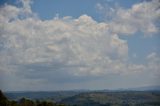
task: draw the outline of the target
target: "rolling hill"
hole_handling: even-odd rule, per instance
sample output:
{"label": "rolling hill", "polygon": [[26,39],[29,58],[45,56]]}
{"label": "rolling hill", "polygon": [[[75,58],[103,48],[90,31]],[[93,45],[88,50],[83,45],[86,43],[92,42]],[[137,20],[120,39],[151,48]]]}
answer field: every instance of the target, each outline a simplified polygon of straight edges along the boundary
{"label": "rolling hill", "polygon": [[64,99],[60,102],[68,105],[85,106],[159,106],[160,104],[160,92],[154,91],[156,92],[142,91],[118,91],[116,92],[95,92],[83,93]]}

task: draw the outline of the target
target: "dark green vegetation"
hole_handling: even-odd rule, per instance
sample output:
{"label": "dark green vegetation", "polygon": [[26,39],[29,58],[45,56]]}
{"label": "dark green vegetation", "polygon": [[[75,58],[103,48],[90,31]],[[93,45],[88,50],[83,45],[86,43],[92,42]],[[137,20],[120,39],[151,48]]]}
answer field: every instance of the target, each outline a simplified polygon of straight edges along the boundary
{"label": "dark green vegetation", "polygon": [[[87,91],[83,92],[67,91],[63,91],[61,92],[50,92],[52,93],[46,92],[35,92],[29,93],[19,92],[17,98],[13,98],[16,100],[10,99],[8,100],[3,94],[1,91],[0,96],[0,106],[160,106],[160,91]],[[5,95],[7,94],[7,98],[9,96],[16,96],[17,92],[15,95],[14,93],[5,93]],[[27,97],[31,99],[22,98],[25,97]],[[58,99],[55,98],[59,97],[58,98]],[[49,95],[52,94],[54,95]],[[24,96],[27,95],[29,96]],[[39,100],[38,98],[39,95]],[[61,99],[60,97],[61,95]]]}
{"label": "dark green vegetation", "polygon": [[156,91],[154,92],[148,91],[139,91],[141,92],[135,91],[121,91],[119,92],[96,92],[82,93],[78,95],[76,95],[72,97],[67,98],[62,100],[61,103],[73,105],[84,106],[160,106],[160,92]]}
{"label": "dark green vegetation", "polygon": [[35,100],[37,101],[33,100],[24,98],[20,98],[22,99],[16,101],[14,100],[8,100],[2,92],[1,90],[0,93],[0,106],[68,106],[63,104],[52,102],[54,101],[42,100],[44,101]]}

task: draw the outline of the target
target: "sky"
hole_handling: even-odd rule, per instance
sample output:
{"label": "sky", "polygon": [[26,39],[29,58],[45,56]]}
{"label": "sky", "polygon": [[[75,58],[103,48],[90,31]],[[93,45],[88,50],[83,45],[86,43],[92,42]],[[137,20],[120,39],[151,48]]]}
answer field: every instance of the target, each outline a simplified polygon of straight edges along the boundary
{"label": "sky", "polygon": [[160,17],[160,0],[101,0],[1,0],[0,3],[0,89],[6,91],[35,91],[70,90],[87,89],[91,90],[114,89],[160,85],[160,35],[159,37],[160,29],[160,21],[158,20]]}

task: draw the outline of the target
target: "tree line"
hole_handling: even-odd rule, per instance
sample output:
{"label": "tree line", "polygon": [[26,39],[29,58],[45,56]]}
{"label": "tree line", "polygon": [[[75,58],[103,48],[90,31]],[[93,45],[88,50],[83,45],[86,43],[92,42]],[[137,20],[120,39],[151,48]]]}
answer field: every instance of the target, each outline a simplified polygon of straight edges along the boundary
{"label": "tree line", "polygon": [[21,98],[21,99],[17,101],[13,100],[9,100],[3,93],[0,89],[0,106],[69,106],[64,104],[59,104],[55,102],[51,101],[43,100],[44,101],[37,100],[33,100],[25,98]]}

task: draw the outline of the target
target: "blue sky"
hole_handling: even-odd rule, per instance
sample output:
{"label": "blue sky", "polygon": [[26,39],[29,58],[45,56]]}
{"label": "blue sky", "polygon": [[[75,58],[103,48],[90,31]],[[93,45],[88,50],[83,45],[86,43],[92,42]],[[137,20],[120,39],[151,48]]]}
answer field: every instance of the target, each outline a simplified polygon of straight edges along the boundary
{"label": "blue sky", "polygon": [[0,30],[0,85],[0,89],[5,90],[60,90],[83,89],[110,89],[127,88],[144,86],[159,85],[160,76],[159,72],[160,68],[160,51],[159,42],[160,38],[159,33],[159,20],[160,13],[158,0],[153,1],[133,0],[74,0],[17,0],[2,0],[0,3]]}
{"label": "blue sky", "polygon": [[[60,17],[68,16],[72,16],[72,17],[76,18],[83,14],[88,14],[86,15],[92,16],[92,18],[98,21],[102,21],[103,20],[99,13],[98,12],[96,8],[96,4],[99,3],[105,4],[104,3],[108,5],[113,6],[116,4],[120,5],[118,6],[123,6],[125,8],[129,8],[134,4],[139,2],[141,0],[132,0],[128,1],[120,0],[91,0],[93,1],[87,0],[76,1],[74,0],[67,1],[61,0],[46,0],[48,1],[42,0],[35,0],[32,2],[34,2],[31,6],[33,11],[38,14],[40,18],[45,20],[47,19],[51,19],[57,15],[55,14],[59,14]],[[1,5],[5,4],[6,3],[14,5],[20,5],[19,1],[17,4],[17,0],[1,0]]]}

